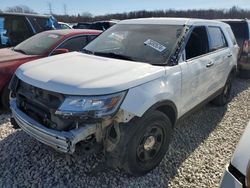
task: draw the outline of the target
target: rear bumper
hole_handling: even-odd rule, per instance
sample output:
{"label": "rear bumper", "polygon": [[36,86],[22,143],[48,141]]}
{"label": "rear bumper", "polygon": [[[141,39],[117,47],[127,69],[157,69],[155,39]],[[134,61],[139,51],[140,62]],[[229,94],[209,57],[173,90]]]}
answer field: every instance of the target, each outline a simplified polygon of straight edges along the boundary
{"label": "rear bumper", "polygon": [[244,187],[241,182],[240,182],[228,171],[228,167],[224,172],[223,177],[221,181],[220,188],[242,188]]}
{"label": "rear bumper", "polygon": [[47,128],[28,116],[20,110],[18,108],[16,104],[16,100],[12,99],[10,102],[10,107],[14,118],[22,130],[39,141],[49,146],[50,146],[59,151],[67,153],[74,153],[75,149],[75,145],[79,142],[86,139],[89,136],[96,133],[97,128],[97,124],[87,124],[82,127],[68,131],[59,131]]}

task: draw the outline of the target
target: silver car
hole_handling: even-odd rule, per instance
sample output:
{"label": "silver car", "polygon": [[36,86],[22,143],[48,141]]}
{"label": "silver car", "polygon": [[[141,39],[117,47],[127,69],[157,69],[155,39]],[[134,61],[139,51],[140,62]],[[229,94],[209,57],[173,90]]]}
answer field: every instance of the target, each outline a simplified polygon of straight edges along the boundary
{"label": "silver car", "polygon": [[250,186],[250,146],[249,148],[250,140],[250,122],[249,122],[247,127],[237,146],[234,154],[232,158],[231,162],[227,167],[224,173],[224,175],[222,179],[220,187],[223,188],[249,188]]}

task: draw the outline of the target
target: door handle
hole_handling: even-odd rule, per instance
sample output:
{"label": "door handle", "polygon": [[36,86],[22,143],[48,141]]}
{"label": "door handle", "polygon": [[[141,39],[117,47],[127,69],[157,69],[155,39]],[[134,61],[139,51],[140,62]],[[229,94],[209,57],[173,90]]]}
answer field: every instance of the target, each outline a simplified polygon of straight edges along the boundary
{"label": "door handle", "polygon": [[211,61],[205,66],[208,68],[214,65],[214,63],[215,62]]}
{"label": "door handle", "polygon": [[228,58],[232,57],[232,54],[228,54],[227,56]]}

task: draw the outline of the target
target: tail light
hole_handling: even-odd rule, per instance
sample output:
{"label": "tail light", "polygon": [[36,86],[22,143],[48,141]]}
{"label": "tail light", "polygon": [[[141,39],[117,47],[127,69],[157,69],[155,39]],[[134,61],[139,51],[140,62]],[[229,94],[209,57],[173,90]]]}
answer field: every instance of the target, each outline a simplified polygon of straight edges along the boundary
{"label": "tail light", "polygon": [[244,55],[248,55],[250,52],[250,40],[245,40],[244,42],[243,49],[243,53]]}

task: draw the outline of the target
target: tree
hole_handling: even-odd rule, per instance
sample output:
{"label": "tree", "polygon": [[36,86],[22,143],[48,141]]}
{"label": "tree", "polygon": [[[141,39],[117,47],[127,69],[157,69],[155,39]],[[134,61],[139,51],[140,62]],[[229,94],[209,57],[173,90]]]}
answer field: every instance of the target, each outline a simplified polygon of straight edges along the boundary
{"label": "tree", "polygon": [[5,9],[7,13],[8,12],[23,13],[28,13],[35,14],[36,12],[27,6],[23,5],[19,5],[17,6],[9,7]]}
{"label": "tree", "polygon": [[208,9],[204,10],[200,9],[199,10],[195,9],[185,10],[176,10],[172,9],[166,10],[162,10],[148,11],[146,10],[136,11],[125,13],[108,14],[104,15],[94,16],[91,13],[87,12],[82,13],[82,14],[67,16],[63,15],[55,15],[58,20],[68,22],[74,23],[81,22],[88,22],[114,19],[121,20],[134,18],[147,17],[183,17],[196,18],[211,19],[236,18],[240,19],[245,18],[249,18],[250,20],[250,10],[240,8],[235,6],[230,9]]}
{"label": "tree", "polygon": [[90,13],[88,12],[83,12],[81,15],[82,17],[91,18],[94,16]]}

